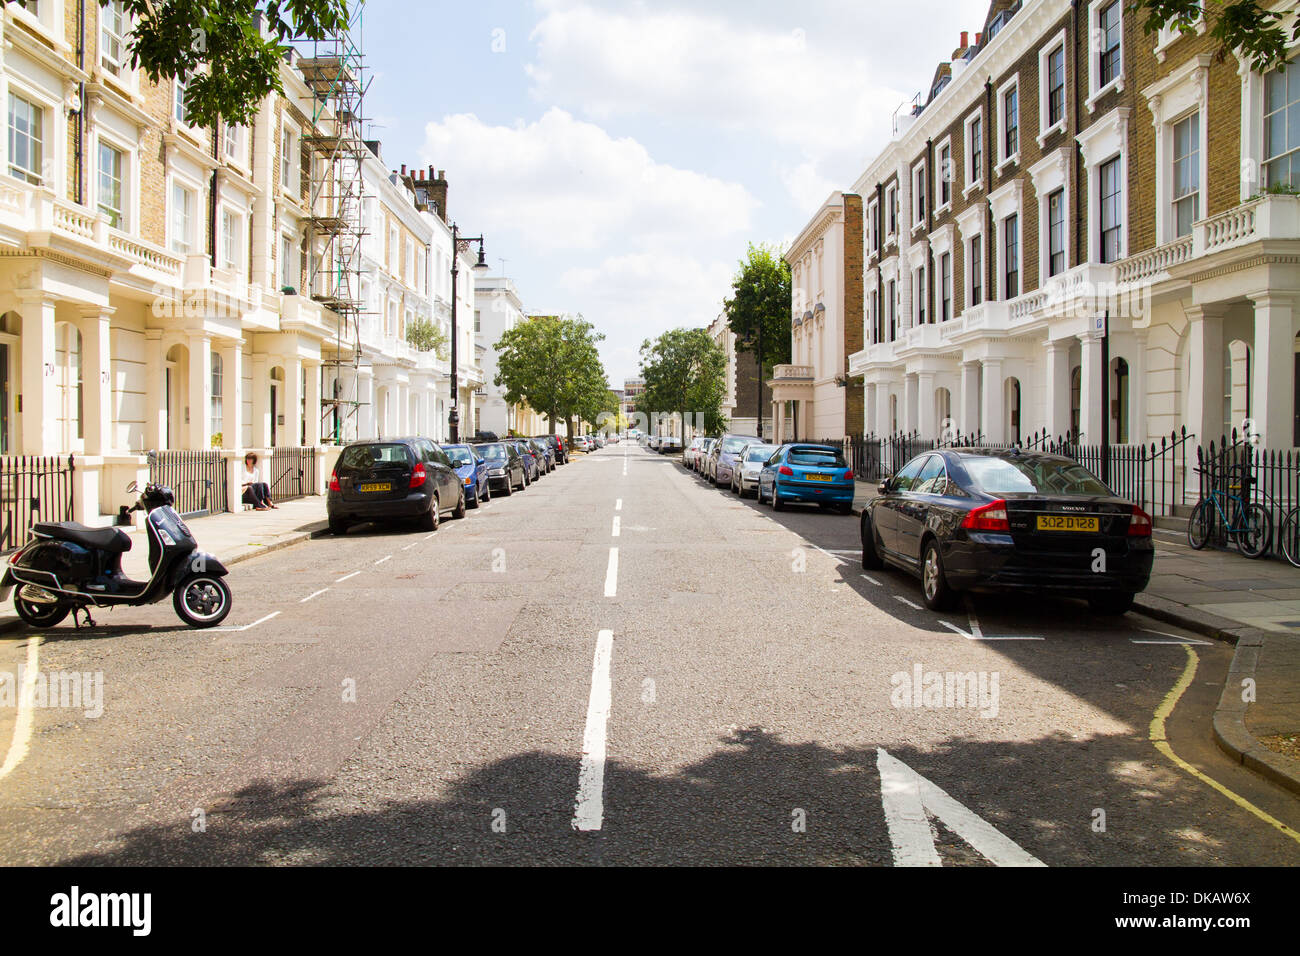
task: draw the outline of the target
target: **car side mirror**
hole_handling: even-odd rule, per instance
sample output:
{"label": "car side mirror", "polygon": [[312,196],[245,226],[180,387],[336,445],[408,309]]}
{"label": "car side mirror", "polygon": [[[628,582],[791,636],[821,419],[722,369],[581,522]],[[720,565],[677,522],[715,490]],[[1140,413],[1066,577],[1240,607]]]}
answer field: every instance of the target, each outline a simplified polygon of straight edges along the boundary
{"label": "car side mirror", "polygon": [[878,486],[879,493],[883,494],[887,494],[892,490],[893,484],[893,477],[889,476],[881,480]]}
{"label": "car side mirror", "polygon": [[480,457],[476,459],[477,464],[481,465],[485,463],[485,459],[484,459]]}

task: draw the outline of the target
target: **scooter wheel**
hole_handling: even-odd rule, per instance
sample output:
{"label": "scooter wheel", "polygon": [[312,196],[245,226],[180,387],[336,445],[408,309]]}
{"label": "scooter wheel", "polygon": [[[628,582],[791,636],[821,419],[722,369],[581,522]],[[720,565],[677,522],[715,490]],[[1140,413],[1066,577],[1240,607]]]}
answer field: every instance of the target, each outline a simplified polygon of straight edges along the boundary
{"label": "scooter wheel", "polygon": [[188,625],[195,628],[208,628],[220,624],[229,613],[232,603],[232,593],[223,578],[209,575],[196,575],[188,578],[176,587],[173,596],[173,602],[176,613]]}
{"label": "scooter wheel", "polygon": [[28,601],[20,597],[14,597],[14,608],[19,617],[27,624],[34,628],[42,629],[54,627],[66,618],[72,608],[65,604],[45,604]]}

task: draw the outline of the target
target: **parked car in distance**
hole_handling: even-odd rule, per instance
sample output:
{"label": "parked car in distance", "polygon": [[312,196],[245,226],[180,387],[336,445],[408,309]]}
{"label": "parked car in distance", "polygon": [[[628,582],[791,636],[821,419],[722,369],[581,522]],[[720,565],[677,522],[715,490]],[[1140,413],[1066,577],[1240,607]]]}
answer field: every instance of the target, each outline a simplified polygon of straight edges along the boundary
{"label": "parked car in distance", "polygon": [[451,445],[443,444],[441,448],[451,461],[452,466],[463,486],[468,506],[477,509],[481,504],[490,500],[490,482],[488,476],[489,467],[484,459],[470,445],[464,444]]}
{"label": "parked car in distance", "polygon": [[608,444],[617,444],[620,442],[620,438],[618,434],[611,432],[608,436]]}
{"label": "parked car in distance", "polygon": [[539,461],[537,455],[527,443],[519,439],[513,439],[508,442],[514,447],[524,461],[528,484],[537,481],[541,475]]}
{"label": "parked car in distance", "polygon": [[778,447],[761,469],[756,499],[761,503],[766,498],[777,511],[794,502],[820,505],[823,509],[835,508],[843,514],[851,513],[855,487],[854,475],[839,449],[832,446],[807,443],[791,443]]}
{"label": "parked car in distance", "polygon": [[663,436],[655,435],[649,438],[646,447],[651,450],[657,452],[660,446]]}
{"label": "parked car in distance", "polygon": [[526,437],[525,442],[538,457],[541,474],[548,474],[554,470],[555,466],[553,450],[546,441]]}
{"label": "parked car in distance", "polygon": [[540,442],[545,442],[551,447],[554,460],[557,465],[566,464],[569,458],[563,436],[556,434],[548,434],[541,436],[537,436],[536,440]]}
{"label": "parked car in distance", "polygon": [[732,471],[739,454],[747,444],[761,440],[755,436],[732,434],[728,433],[722,436],[710,452],[708,476],[718,488],[731,481]]}
{"label": "parked car in distance", "polygon": [[442,514],[448,513],[457,518],[463,517],[466,509],[465,489],[445,453],[427,438],[400,438],[350,443],[342,450],[332,472],[326,499],[329,530],[336,535],[345,534],[350,526],[357,523],[416,519],[424,531],[436,530]]}
{"label": "parked car in distance", "polygon": [[682,452],[682,444],[680,438],[673,436],[664,436],[661,440],[659,447],[660,454],[676,454]]}
{"label": "parked car in distance", "polygon": [[1135,502],[1113,494],[1099,478],[1070,458],[1029,451],[956,448],[920,454],[880,485],[879,494],[866,505],[861,520],[864,568],[872,569],[891,564],[920,577],[925,605],[937,611],[952,606],[962,592],[976,587],[1085,598],[1096,613],[1123,614],[1132,607],[1134,597],[1147,587],[1153,563],[1152,520]]}
{"label": "parked car in distance", "polygon": [[698,474],[703,474],[705,464],[708,458],[710,452],[718,440],[712,437],[705,437],[699,451],[692,463],[693,468]]}
{"label": "parked car in distance", "polygon": [[683,452],[683,465],[689,469],[694,469],[696,461],[704,445],[706,439],[700,435],[692,438],[686,447]]}
{"label": "parked car in distance", "polygon": [[752,491],[757,495],[759,476],[764,466],[776,450],[777,446],[761,442],[754,442],[744,447],[732,472],[731,488],[744,498]]}
{"label": "parked car in distance", "polygon": [[510,496],[516,488],[523,491],[528,485],[526,466],[523,458],[513,444],[506,442],[497,442],[474,446],[479,455],[484,459],[488,467],[488,474],[491,488],[504,496]]}

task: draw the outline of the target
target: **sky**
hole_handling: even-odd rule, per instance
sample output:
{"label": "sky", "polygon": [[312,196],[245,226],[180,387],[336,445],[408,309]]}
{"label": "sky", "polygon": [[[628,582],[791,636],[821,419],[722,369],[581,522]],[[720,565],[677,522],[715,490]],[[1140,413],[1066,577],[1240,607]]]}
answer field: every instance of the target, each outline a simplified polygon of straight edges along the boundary
{"label": "sky", "polygon": [[640,343],[674,327],[705,327],[717,317],[750,241],[786,247],[834,189],[847,189],[887,141],[894,109],[928,86],[936,64],[950,56],[963,30],[981,30],[988,0],[802,0],[526,0],[461,3],[367,0],[361,38],[371,80],[366,96],[367,137],[382,140],[382,155],[390,168],[444,168],[449,182],[448,211],[464,232],[484,235],[490,270],[514,279],[528,313],[580,313],[605,336],[600,348],[612,388],[638,373]]}

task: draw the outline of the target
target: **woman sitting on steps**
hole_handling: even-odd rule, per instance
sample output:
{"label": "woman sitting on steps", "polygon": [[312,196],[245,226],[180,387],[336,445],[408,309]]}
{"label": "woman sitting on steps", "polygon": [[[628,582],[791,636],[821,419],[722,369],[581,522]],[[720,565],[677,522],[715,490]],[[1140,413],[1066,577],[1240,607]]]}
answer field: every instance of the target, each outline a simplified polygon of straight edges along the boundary
{"label": "woman sitting on steps", "polygon": [[244,504],[252,505],[255,510],[260,511],[278,508],[270,500],[270,486],[262,480],[256,454],[249,452],[246,456],[244,462],[244,471],[242,484],[243,490],[242,500]]}

